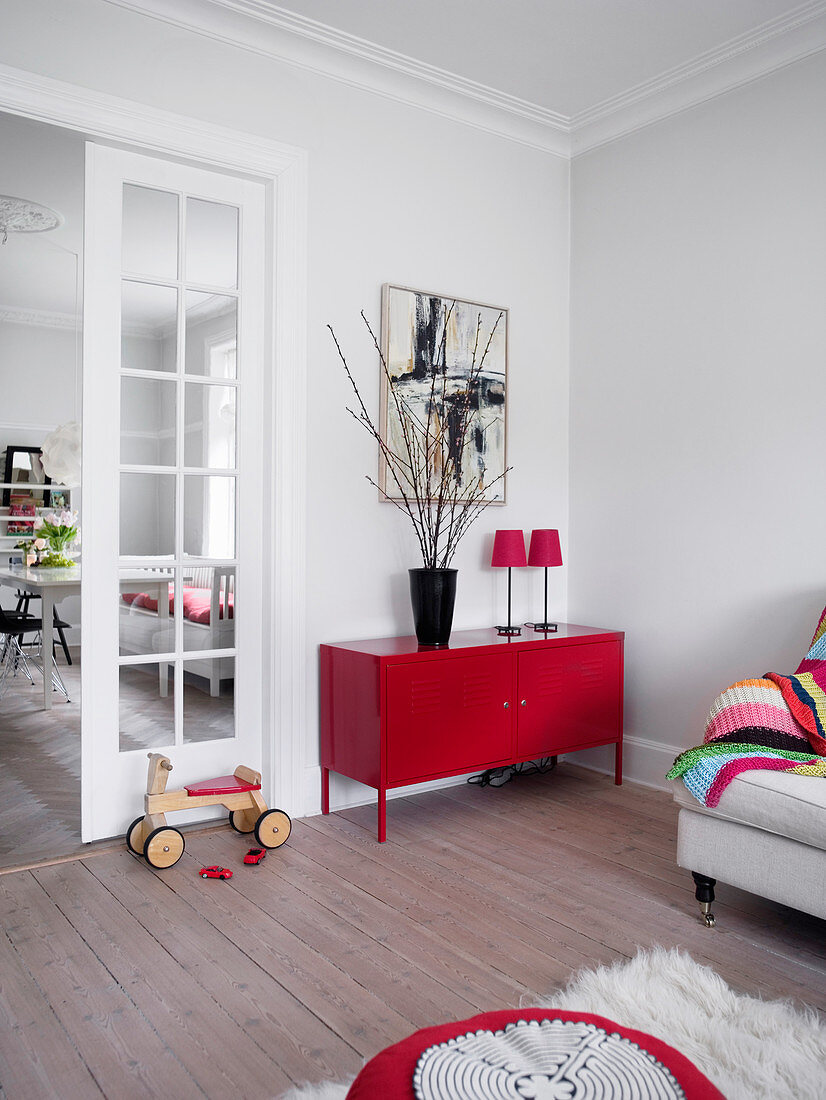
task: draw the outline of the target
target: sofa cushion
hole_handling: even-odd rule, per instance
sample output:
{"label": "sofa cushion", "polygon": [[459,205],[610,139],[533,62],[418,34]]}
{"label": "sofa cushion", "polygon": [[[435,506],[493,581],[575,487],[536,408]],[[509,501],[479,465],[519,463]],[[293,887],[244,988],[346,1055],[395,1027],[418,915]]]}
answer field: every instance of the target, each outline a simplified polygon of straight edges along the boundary
{"label": "sofa cushion", "polygon": [[756,827],[826,851],[826,779],[783,772],[750,770],[742,773],[733,779],[721,796],[719,805],[714,809],[703,806],[686,788],[682,780],[675,780],[671,783],[675,801],[681,806],[698,813]]}

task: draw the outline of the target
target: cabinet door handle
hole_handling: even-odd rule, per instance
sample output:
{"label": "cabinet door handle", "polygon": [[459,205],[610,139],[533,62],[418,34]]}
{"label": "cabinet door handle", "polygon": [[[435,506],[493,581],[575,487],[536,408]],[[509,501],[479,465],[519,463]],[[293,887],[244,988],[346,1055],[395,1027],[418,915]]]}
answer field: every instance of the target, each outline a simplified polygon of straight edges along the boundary
{"label": "cabinet door handle", "polygon": [[523,699],[522,701],[521,699],[521,705],[522,707],[526,707],[527,705],[527,700]]}
{"label": "cabinet door handle", "polygon": [[508,709],[510,704],[506,701],[503,705],[505,709]]}

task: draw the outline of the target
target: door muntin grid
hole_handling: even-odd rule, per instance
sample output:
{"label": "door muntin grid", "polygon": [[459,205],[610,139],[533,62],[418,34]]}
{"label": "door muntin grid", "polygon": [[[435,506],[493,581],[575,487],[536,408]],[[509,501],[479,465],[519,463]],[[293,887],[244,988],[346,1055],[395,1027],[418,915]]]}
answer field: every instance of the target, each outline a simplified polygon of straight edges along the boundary
{"label": "door muntin grid", "polygon": [[118,612],[121,626],[119,654],[120,752],[233,737],[237,607],[238,486],[237,433],[242,402],[243,354],[237,325],[243,308],[239,258],[242,212],[239,207],[180,192],[127,183],[123,187],[121,419]]}

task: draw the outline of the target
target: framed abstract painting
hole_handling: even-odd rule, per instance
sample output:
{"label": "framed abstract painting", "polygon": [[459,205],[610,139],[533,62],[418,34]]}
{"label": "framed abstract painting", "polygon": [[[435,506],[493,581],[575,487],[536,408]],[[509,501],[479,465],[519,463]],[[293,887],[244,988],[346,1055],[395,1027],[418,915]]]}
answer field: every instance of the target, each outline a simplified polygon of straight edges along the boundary
{"label": "framed abstract painting", "polygon": [[[508,309],[385,283],[382,306],[382,351],[387,369],[382,371],[381,432],[383,440],[398,454],[409,448],[409,425],[416,426],[414,463],[421,460],[425,450],[429,470],[436,479],[447,469],[459,499],[479,495],[491,503],[505,503],[508,318]],[[403,488],[388,475],[387,464],[380,462],[379,485],[385,500],[399,500]]]}

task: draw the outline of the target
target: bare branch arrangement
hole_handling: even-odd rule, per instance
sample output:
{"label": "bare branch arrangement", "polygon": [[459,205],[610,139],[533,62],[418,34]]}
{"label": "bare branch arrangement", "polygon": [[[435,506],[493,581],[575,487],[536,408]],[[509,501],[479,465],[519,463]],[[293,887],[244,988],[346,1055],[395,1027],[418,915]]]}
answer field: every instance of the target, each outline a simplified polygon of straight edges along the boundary
{"label": "bare branch arrangement", "polygon": [[[466,448],[482,428],[479,413],[480,376],[495,333],[503,314],[499,315],[485,342],[480,314],[477,319],[474,348],[469,371],[460,386],[449,383],[446,356],[446,340],[453,305],[445,310],[437,350],[427,368],[429,388],[424,407],[415,408],[394,383],[382,348],[363,310],[361,314],[379,357],[391,406],[397,420],[399,445],[394,447],[382,434],[368,412],[332,327],[327,325],[356,398],[357,410],[347,407],[347,411],[376,441],[388,476],[397,489],[399,499],[385,494],[385,498],[407,515],[413,525],[425,568],[438,569],[449,567],[462,536],[496,498],[490,491],[510,471],[510,466],[488,481],[482,474],[466,485],[462,479],[462,464]],[[367,474],[365,478],[381,492],[378,482]]]}

